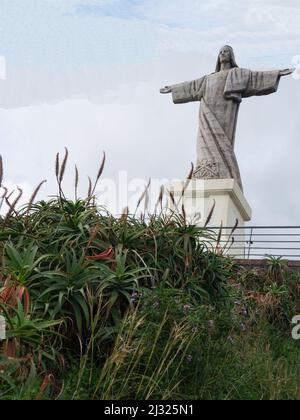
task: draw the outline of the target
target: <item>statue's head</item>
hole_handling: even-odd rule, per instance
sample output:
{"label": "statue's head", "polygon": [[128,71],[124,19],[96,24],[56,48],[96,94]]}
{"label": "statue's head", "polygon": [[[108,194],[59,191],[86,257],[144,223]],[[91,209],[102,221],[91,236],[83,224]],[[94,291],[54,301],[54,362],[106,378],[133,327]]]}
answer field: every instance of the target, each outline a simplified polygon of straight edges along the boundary
{"label": "statue's head", "polygon": [[238,67],[237,63],[236,62],[234,52],[232,47],[227,45],[225,46],[223,46],[220,50],[216,67],[216,70],[214,71],[219,72],[221,69],[221,64],[230,63],[232,69],[233,68]]}

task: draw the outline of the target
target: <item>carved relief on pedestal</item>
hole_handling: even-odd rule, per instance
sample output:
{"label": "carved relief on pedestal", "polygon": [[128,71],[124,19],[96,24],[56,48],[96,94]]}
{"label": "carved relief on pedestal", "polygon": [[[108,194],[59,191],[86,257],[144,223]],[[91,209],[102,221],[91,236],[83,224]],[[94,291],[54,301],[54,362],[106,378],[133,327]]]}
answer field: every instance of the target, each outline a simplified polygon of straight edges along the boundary
{"label": "carved relief on pedestal", "polygon": [[197,167],[194,172],[193,177],[196,179],[216,179],[220,178],[219,168],[217,163],[211,160],[205,159],[203,159]]}

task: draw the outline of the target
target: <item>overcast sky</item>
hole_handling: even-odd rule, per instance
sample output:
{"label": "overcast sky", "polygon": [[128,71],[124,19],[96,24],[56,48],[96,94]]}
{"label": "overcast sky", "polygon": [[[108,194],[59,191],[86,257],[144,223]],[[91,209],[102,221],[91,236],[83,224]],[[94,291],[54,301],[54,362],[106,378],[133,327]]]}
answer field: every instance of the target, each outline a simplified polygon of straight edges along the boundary
{"label": "overcast sky", "polygon": [[[87,175],[95,176],[103,149],[108,154],[104,177],[118,179],[118,171],[127,171],[129,178],[159,178],[164,179],[183,178],[189,171],[191,161],[195,161],[199,104],[174,105],[169,95],[159,95],[159,88],[165,85],[193,79],[214,71],[218,52],[221,46],[229,43],[234,49],[239,66],[259,70],[290,67],[294,56],[300,55],[300,0],[45,0],[0,0],[0,54],[6,61],[6,78],[0,81],[0,139],[5,171],[5,182],[9,187],[20,185],[27,194],[43,179],[49,179],[38,198],[55,193],[54,164],[56,152],[63,154],[64,146],[68,147],[71,157],[65,183],[66,191],[71,192],[73,180],[73,164],[77,163],[80,173],[80,190],[87,190]],[[240,111],[236,141],[236,149],[246,197],[253,210],[253,225],[269,225],[300,224],[300,196],[299,192],[300,166],[300,81],[290,77],[282,79],[277,93],[266,97],[255,97],[244,100]]]}

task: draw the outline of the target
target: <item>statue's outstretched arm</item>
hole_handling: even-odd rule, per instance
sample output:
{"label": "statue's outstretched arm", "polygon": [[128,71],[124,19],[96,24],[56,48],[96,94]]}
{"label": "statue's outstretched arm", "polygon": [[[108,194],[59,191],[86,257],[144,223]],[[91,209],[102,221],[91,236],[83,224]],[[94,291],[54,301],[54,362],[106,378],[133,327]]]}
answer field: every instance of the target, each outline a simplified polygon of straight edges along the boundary
{"label": "statue's outstretched arm", "polygon": [[279,74],[281,75],[279,76],[287,76],[293,73],[295,73],[293,72],[297,69],[293,68],[291,69],[287,69],[281,70]]}
{"label": "statue's outstretched arm", "polygon": [[186,103],[194,101],[200,101],[202,96],[203,96],[203,92],[205,84],[206,76],[197,79],[169,86],[165,86],[164,88],[160,89],[160,93],[165,94],[172,93],[173,102],[176,104],[182,103]]}

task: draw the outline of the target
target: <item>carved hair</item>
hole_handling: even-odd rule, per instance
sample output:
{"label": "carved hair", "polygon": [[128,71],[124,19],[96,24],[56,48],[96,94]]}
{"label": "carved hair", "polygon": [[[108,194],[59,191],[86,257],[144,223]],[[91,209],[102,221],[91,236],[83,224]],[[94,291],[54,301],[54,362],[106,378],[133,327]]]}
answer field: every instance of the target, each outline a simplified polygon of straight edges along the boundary
{"label": "carved hair", "polygon": [[[221,48],[220,53],[223,48],[228,48],[230,52],[230,58],[231,68],[237,68],[238,66],[236,62],[234,52],[232,47],[228,45],[225,45],[225,46]],[[220,54],[219,52],[218,59],[215,72],[219,72],[221,69],[221,65]]]}

